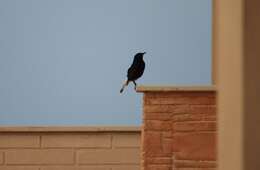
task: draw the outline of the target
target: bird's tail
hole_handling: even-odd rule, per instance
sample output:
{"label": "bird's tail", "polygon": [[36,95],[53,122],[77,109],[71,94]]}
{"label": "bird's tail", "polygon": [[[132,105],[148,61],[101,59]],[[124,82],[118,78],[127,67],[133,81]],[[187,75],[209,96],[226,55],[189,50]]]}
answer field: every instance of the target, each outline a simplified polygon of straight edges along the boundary
{"label": "bird's tail", "polygon": [[122,93],[123,92],[125,87],[129,84],[129,83],[128,79],[123,85],[121,89],[120,88],[120,93]]}

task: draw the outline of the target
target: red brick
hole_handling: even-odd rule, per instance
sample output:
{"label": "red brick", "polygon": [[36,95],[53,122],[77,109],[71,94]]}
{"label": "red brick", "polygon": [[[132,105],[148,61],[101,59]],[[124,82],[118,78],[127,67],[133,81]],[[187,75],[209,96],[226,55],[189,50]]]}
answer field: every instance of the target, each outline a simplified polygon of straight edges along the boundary
{"label": "red brick", "polygon": [[172,131],[164,131],[163,133],[162,131],[163,138],[172,138]]}
{"label": "red brick", "polygon": [[176,107],[177,106],[171,105],[163,105],[165,106],[161,105],[144,105],[143,112],[144,110],[144,114],[149,113],[171,113]]}
{"label": "red brick", "polygon": [[172,166],[170,165],[149,165],[147,168],[147,170],[172,170]]}
{"label": "red brick", "polygon": [[216,102],[215,98],[209,97],[195,97],[193,98],[184,97],[180,98],[173,99],[169,98],[151,98],[146,100],[145,104],[150,105],[176,105],[185,104],[200,105],[215,104]]}
{"label": "red brick", "polygon": [[[216,93],[211,91],[200,92],[184,91],[177,91],[172,92],[145,92],[144,99],[143,115],[144,121],[142,139],[142,150],[144,170],[193,170],[204,170],[215,169],[216,165],[215,158],[216,160]],[[172,159],[173,155],[176,160]],[[162,122],[170,122],[166,124]],[[172,165],[168,165],[171,161]]]}
{"label": "red brick", "polygon": [[204,116],[203,121],[217,121],[217,116],[215,115],[205,115],[205,118]]}
{"label": "red brick", "polygon": [[167,138],[163,138],[163,137],[162,133],[159,132],[145,131],[144,137],[144,141],[142,147],[143,152],[144,156],[153,157],[160,157],[171,156],[172,152],[171,153],[172,143],[171,139]]}
{"label": "red brick", "polygon": [[216,113],[216,105],[190,105],[189,108],[189,113],[192,114],[211,114],[215,115]]}
{"label": "red brick", "polygon": [[145,157],[147,155],[155,155],[157,153],[162,153],[161,146],[162,145],[161,140],[161,133],[159,132],[153,132],[145,131],[144,135],[143,133],[143,139],[144,137],[142,147]]}
{"label": "red brick", "polygon": [[182,114],[189,113],[189,109],[188,105],[144,105],[144,111],[145,115],[147,113],[167,113],[178,114]]}
{"label": "red brick", "polygon": [[168,155],[172,154],[172,139],[164,138],[162,138],[162,147],[161,145],[163,153],[168,154],[170,154]]}
{"label": "red brick", "polygon": [[216,122],[176,122],[175,124],[174,122],[173,128],[174,132],[189,132],[198,131],[196,132],[201,131],[216,131]]}
{"label": "red brick", "polygon": [[147,112],[149,113],[144,113],[143,119],[146,120],[160,120],[164,121],[167,120],[171,120],[173,115],[172,113],[153,113]]}
{"label": "red brick", "polygon": [[144,103],[148,105],[156,105],[160,104],[161,105],[178,104],[187,104],[204,105],[214,104],[216,103],[216,99],[214,96],[196,95],[174,95],[170,97],[155,97],[145,98]]}
{"label": "red brick", "polygon": [[164,131],[171,130],[172,128],[172,123],[171,121],[167,121],[153,120],[145,120],[144,127],[145,130],[159,130]]}
{"label": "red brick", "polygon": [[216,168],[174,168],[174,170],[216,170]]}
{"label": "red brick", "polygon": [[170,157],[150,157],[152,158],[147,158],[146,161],[148,164],[172,164],[172,158]]}
{"label": "red brick", "polygon": [[216,121],[216,116],[212,114],[179,114],[177,115],[173,115],[172,117],[172,121],[175,122],[191,121]]}
{"label": "red brick", "polygon": [[180,134],[175,134],[173,137],[173,150],[177,152],[175,157],[178,161],[179,159],[184,160],[215,160],[216,158],[216,133],[184,133]]}
{"label": "red brick", "polygon": [[202,161],[186,160],[174,160],[174,166],[178,168],[216,168],[216,161]]}

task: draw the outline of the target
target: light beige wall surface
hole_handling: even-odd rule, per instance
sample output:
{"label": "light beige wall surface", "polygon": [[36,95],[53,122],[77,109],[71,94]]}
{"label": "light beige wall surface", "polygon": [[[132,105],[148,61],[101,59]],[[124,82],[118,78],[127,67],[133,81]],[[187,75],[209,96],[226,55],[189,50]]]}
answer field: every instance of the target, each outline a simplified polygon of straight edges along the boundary
{"label": "light beige wall surface", "polygon": [[218,143],[219,153],[218,157],[220,170],[242,170],[243,164],[243,132],[243,92],[243,71],[243,26],[243,0],[215,0],[215,4],[214,8],[216,17],[215,18],[215,28],[217,32],[216,40],[214,40],[216,43],[214,47],[216,52],[216,56],[218,61],[218,75],[217,79],[218,93],[218,122],[219,134]]}
{"label": "light beige wall surface", "polygon": [[18,128],[9,128],[9,133],[7,128],[0,129],[0,170],[139,170],[140,158],[140,130],[133,128],[122,129],[118,128],[101,130],[96,131],[90,128],[90,132],[85,127],[85,131],[75,128],[80,131],[73,131],[73,128],[63,128],[69,131],[55,131],[55,128],[39,128],[36,131],[32,129],[27,131],[23,128],[16,127]]}
{"label": "light beige wall surface", "polygon": [[260,141],[260,133],[258,132],[260,128],[260,75],[260,45],[260,0],[215,0],[214,5],[215,14],[214,27],[216,35],[215,38],[214,51],[217,58],[217,79],[218,95],[219,135],[219,153],[218,157],[220,170],[260,170],[260,149],[259,145]]}

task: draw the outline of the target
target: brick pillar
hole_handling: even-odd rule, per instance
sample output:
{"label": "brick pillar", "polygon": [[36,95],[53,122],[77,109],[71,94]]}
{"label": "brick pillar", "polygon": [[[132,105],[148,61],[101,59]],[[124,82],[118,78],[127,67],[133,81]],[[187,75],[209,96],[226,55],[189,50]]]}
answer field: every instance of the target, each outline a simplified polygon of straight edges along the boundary
{"label": "brick pillar", "polygon": [[178,88],[148,87],[139,87],[138,91],[144,93],[143,106],[142,147],[142,170],[186,170],[185,168],[192,170],[212,170],[216,168],[216,106],[215,91],[213,87],[182,87]]}

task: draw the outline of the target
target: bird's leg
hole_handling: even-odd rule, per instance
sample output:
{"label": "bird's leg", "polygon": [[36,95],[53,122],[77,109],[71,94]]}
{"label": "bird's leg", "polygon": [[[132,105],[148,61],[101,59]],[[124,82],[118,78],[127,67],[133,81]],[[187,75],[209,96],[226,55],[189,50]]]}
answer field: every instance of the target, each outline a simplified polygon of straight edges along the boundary
{"label": "bird's leg", "polygon": [[127,80],[123,85],[120,91],[120,93],[122,93],[125,87],[128,85],[129,81]]}
{"label": "bird's leg", "polygon": [[134,88],[136,91],[137,87],[137,84],[134,80],[133,82],[135,86]]}

